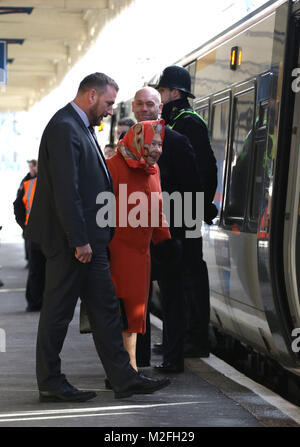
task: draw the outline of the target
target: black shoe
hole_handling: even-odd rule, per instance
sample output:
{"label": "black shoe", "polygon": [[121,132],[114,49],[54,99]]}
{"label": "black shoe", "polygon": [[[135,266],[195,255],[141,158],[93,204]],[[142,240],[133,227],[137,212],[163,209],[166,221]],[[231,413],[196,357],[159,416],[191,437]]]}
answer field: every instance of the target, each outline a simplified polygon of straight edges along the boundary
{"label": "black shoe", "polygon": [[2,280],[0,280],[0,287],[4,286],[4,282],[3,284]]}
{"label": "black shoe", "polygon": [[162,364],[154,366],[154,369],[162,373],[180,373],[184,371],[184,365],[179,364],[175,363],[167,362],[163,362]]}
{"label": "black shoe", "polygon": [[40,391],[39,398],[40,402],[83,402],[94,398],[98,395],[92,391],[81,391],[77,389],[68,383],[64,383],[59,390],[55,391]]}
{"label": "black shoe", "polygon": [[153,379],[139,374],[138,377],[139,378],[136,384],[130,386],[126,389],[122,391],[115,392],[115,398],[124,398],[129,397],[135,394],[150,394],[163,388],[169,385],[171,381],[167,378],[159,379]]}
{"label": "black shoe", "polygon": [[161,343],[154,343],[153,347],[152,349],[153,353],[161,355],[162,353],[163,355],[163,344]]}

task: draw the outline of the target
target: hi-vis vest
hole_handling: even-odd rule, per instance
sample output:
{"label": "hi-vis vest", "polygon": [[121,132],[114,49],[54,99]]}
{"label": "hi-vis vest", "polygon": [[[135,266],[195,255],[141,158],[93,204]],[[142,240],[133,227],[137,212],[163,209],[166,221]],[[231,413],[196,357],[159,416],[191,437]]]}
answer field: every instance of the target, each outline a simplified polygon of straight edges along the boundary
{"label": "hi-vis vest", "polygon": [[24,187],[24,191],[23,200],[22,198],[25,208],[26,212],[25,221],[25,225],[27,225],[31,209],[35,191],[36,187],[37,177],[34,178],[29,180],[28,180],[23,183]]}
{"label": "hi-vis vest", "polygon": [[[208,131],[208,125],[206,121],[200,114],[193,110],[187,109],[181,109],[176,117],[175,117],[172,125],[168,125],[169,128],[172,129],[173,129],[176,123],[176,121],[181,115],[186,114],[196,115],[205,125]],[[211,139],[210,136],[209,134],[209,139]]]}
{"label": "hi-vis vest", "polygon": [[194,110],[186,109],[181,109],[178,114],[174,119],[174,121],[172,125],[169,125],[169,126],[172,130],[176,123],[176,120],[182,115],[187,113],[192,115],[196,115],[197,117],[201,119],[201,120],[206,126],[207,128],[207,123],[202,116],[195,111]]}

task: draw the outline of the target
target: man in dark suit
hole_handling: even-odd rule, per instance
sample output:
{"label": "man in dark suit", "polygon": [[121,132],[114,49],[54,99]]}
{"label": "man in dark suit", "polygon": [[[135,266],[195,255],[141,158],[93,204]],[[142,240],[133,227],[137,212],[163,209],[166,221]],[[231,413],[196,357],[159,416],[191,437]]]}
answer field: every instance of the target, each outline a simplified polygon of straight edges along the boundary
{"label": "man in dark suit", "polygon": [[46,127],[42,136],[39,154],[39,171],[35,195],[26,232],[28,238],[40,244],[47,259],[46,266],[46,284],[37,337],[37,378],[41,401],[85,401],[95,397],[96,393],[89,391],[81,391],[72,386],[61,372],[60,352],[79,296],[85,305],[90,322],[96,348],[108,378],[114,390],[116,399],[133,395],[151,393],[170,384],[169,380],[154,380],[138,374],[129,364],[129,357],[123,346],[118,302],[110,276],[107,246],[112,236],[112,229],[108,227],[100,228],[96,222],[96,215],[101,205],[96,205],[96,198],[100,192],[112,191],[112,181],[103,156],[93,131],[93,126],[98,126],[104,117],[112,114],[118,87],[114,80],[101,73],[95,73],[86,77],[81,83],[77,94],[74,100],[55,114]]}

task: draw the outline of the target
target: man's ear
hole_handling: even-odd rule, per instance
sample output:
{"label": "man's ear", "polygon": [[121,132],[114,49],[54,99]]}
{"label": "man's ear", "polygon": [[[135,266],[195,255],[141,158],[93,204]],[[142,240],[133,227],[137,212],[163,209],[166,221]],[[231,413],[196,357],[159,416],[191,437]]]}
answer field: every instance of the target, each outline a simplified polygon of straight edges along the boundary
{"label": "man's ear", "polygon": [[95,89],[90,89],[88,92],[88,99],[90,104],[91,102],[91,104],[95,102],[95,100],[97,93]]}
{"label": "man's ear", "polygon": [[171,96],[173,100],[179,99],[181,98],[181,94],[180,90],[179,90],[175,88],[173,89],[171,89]]}

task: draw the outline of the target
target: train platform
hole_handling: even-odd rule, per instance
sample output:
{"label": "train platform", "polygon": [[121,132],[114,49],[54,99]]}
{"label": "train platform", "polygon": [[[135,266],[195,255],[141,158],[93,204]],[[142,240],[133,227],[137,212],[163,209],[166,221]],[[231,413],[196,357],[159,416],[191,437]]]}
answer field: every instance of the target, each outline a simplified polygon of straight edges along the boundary
{"label": "train platform", "polygon": [[[73,385],[81,389],[95,390],[97,395],[96,399],[82,403],[39,403],[35,374],[35,351],[36,335],[39,317],[39,312],[26,312],[25,287],[27,272],[22,241],[15,243],[3,243],[0,247],[0,277],[4,283],[0,290],[0,428],[5,427],[102,427],[103,440],[108,442],[120,441],[124,433],[135,435],[134,429],[148,428],[157,441],[166,433],[171,433],[169,440],[192,441],[191,437],[196,435],[194,428],[203,427],[298,427],[300,423],[300,409],[271,392],[248,381],[239,373],[212,355],[207,359],[186,359],[184,374],[170,375],[171,386],[151,395],[142,395],[120,400],[115,399],[112,391],[106,390],[104,386],[105,373],[96,353],[90,333],[82,336],[79,332],[79,306],[77,306],[74,317],[69,329],[62,353],[62,368],[68,379]],[[153,318],[153,343],[161,340],[161,331],[157,322]],[[131,438],[131,444],[149,440],[149,435],[141,434],[139,438]],[[142,368],[145,375],[157,377],[152,367]],[[159,356],[153,354],[152,365],[162,361]],[[181,439],[172,439],[172,433],[179,435]],[[284,410],[280,409],[280,402],[285,404]],[[264,389],[265,396],[261,396]]]}

